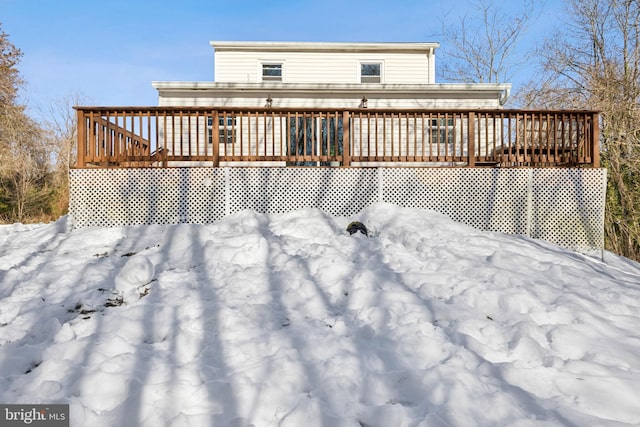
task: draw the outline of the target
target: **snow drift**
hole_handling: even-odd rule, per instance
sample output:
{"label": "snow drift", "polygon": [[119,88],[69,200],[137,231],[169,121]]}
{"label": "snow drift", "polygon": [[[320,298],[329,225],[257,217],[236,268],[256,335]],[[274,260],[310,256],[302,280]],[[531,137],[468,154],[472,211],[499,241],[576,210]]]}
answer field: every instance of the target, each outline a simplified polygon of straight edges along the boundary
{"label": "snow drift", "polygon": [[[640,266],[606,252],[604,261],[524,238],[478,231],[435,213],[377,204],[353,218],[335,218],[314,209],[270,216],[244,211],[211,225],[141,226],[67,231],[64,219],[49,225],[7,225],[0,228],[0,403],[70,403],[72,426],[415,426],[627,426],[640,424],[640,329]],[[370,237],[345,232],[348,224],[356,219],[367,225]]]}

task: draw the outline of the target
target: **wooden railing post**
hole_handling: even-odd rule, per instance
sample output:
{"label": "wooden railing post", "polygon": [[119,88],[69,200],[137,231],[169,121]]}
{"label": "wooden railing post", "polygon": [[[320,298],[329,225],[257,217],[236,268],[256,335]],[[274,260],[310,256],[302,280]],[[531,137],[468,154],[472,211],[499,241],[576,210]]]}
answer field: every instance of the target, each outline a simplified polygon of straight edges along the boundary
{"label": "wooden railing post", "polygon": [[592,129],[591,140],[592,160],[594,168],[600,168],[600,154],[599,139],[600,141],[599,132],[599,113],[595,112],[592,115]]}
{"label": "wooden railing post", "polygon": [[476,139],[475,132],[475,113],[473,112],[469,112],[468,119],[468,167],[475,167],[475,137]]}
{"label": "wooden railing post", "polygon": [[82,168],[86,167],[85,161],[86,149],[87,145],[86,124],[86,120],[85,115],[83,110],[77,107],[76,106],[77,118],[77,162],[76,160],[77,167]]}
{"label": "wooden railing post", "polygon": [[350,144],[351,140],[350,135],[350,121],[351,111],[343,111],[343,167],[349,167],[351,163],[351,155]]}
{"label": "wooden railing post", "polygon": [[219,113],[217,109],[212,112],[212,124],[211,129],[212,147],[213,167],[219,167],[220,136],[219,127]]}

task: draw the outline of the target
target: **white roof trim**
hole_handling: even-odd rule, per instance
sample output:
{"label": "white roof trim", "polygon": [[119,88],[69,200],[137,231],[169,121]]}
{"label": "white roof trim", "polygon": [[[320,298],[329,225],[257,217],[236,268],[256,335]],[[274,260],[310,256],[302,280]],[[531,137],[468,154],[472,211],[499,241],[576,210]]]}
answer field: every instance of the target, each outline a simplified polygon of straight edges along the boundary
{"label": "white roof trim", "polygon": [[506,83],[445,83],[423,84],[394,84],[330,83],[289,83],[271,82],[249,83],[186,81],[153,81],[152,86],[158,90],[244,90],[273,90],[294,91],[298,90],[313,91],[417,91],[498,91],[510,89],[512,84]]}
{"label": "white roof trim", "polygon": [[441,44],[434,42],[322,42],[297,42],[253,41],[210,41],[210,45],[217,51],[288,51],[337,52],[424,52],[433,53],[434,49],[438,48]]}
{"label": "white roof trim", "polygon": [[492,95],[506,101],[511,89],[511,84],[494,84],[490,83],[478,84],[450,83],[428,84],[299,84],[270,82],[254,83],[190,82],[179,81],[173,82],[153,81],[152,86],[159,91],[198,92],[202,91],[221,92],[263,92],[267,91],[274,94],[279,92],[286,93],[306,93],[311,94],[326,93],[356,93],[360,94],[381,93],[391,95],[405,94],[420,95],[436,94],[438,95],[453,94],[485,95]]}

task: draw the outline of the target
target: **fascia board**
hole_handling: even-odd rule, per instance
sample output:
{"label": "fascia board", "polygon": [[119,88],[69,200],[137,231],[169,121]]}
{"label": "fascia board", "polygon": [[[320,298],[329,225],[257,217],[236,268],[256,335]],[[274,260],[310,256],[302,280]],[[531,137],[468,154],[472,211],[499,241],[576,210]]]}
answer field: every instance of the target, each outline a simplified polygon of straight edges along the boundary
{"label": "fascia board", "polygon": [[415,93],[426,94],[486,94],[493,93],[499,96],[511,90],[511,84],[451,84],[447,83],[437,84],[333,84],[312,84],[254,83],[227,83],[205,82],[168,82],[154,81],[151,85],[159,91],[192,91],[231,92],[235,91],[240,92],[262,92],[266,90],[274,92],[299,93],[357,93],[368,94],[375,93],[388,94]]}
{"label": "fascia board", "polygon": [[210,41],[210,45],[217,51],[283,51],[302,52],[306,51],[311,52],[423,52],[432,53],[434,49],[438,48],[440,44],[436,42],[280,42],[258,41]]}

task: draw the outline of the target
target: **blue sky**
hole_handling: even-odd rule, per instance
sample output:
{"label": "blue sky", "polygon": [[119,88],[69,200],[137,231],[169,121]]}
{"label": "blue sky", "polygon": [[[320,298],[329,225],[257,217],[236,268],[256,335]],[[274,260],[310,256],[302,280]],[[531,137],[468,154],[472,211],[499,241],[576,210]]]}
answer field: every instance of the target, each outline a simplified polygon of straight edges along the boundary
{"label": "blue sky", "polygon": [[[358,1],[335,0],[313,1],[250,1],[246,0],[224,1],[200,0],[168,1],[110,0],[101,2],[82,0],[0,0],[0,21],[11,42],[24,52],[19,71],[28,83],[22,97],[32,110],[64,97],[78,94],[91,105],[157,105],[157,94],[151,85],[152,81],[213,81],[213,50],[209,44],[209,40],[345,41],[432,41],[441,43],[441,50],[447,47],[442,35],[443,23],[458,22],[461,14],[471,12],[475,0]],[[526,43],[534,43],[546,36],[560,9],[561,0],[546,0],[542,14],[533,24]],[[522,0],[495,1],[508,9]]]}

